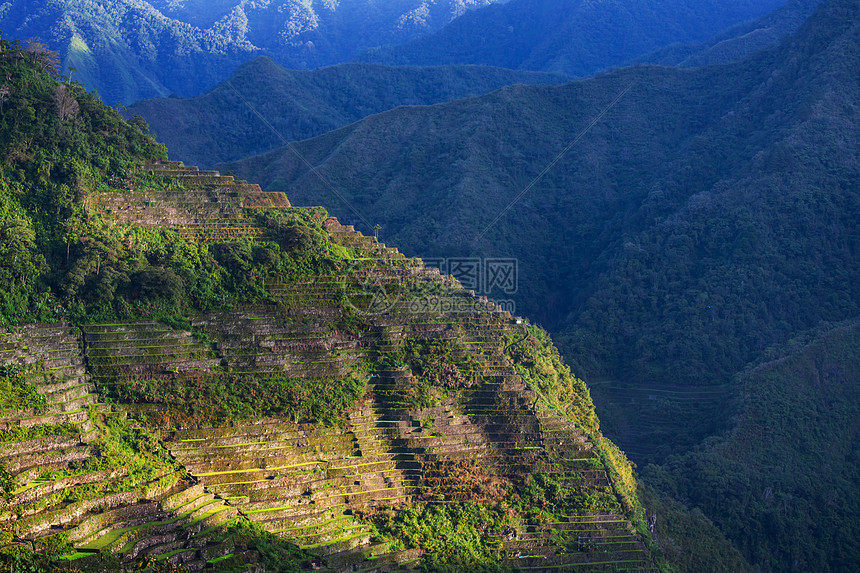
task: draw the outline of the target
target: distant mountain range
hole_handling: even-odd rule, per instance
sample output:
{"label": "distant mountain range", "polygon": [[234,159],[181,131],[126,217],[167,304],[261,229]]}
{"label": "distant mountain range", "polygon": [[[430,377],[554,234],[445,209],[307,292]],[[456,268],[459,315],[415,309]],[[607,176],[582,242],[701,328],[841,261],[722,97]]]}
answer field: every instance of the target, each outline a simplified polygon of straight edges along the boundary
{"label": "distant mountain range", "polygon": [[[0,27],[9,39],[39,38],[60,53],[65,70],[90,89],[96,90],[105,102],[129,104],[140,99],[176,95],[187,97],[201,94],[229,76],[241,64],[263,54],[281,65],[296,69],[315,68],[358,59],[387,64],[416,65],[474,64],[584,76],[642,57],[663,47],[704,41],[725,29],[758,17],[783,4],[786,0],[744,0],[728,3],[711,0],[650,0],[633,3],[617,0],[594,2],[579,0],[515,0],[494,6],[494,0],[281,0],[262,2],[247,0],[111,0],[95,3],[82,0],[13,0],[0,5]],[[746,47],[759,46],[782,28],[775,26],[741,42]],[[668,61],[682,53],[692,59],[689,46],[660,57]],[[736,52],[723,43],[721,52]],[[807,4],[814,0],[791,0]]]}
{"label": "distant mountain range", "polygon": [[790,0],[782,6],[758,19],[741,23],[719,33],[703,42],[688,44],[673,44],[638,59],[635,61],[667,65],[676,65],[684,67],[693,67],[737,60],[756,51],[776,44],[799,29],[802,24],[822,2],[822,0]]}
{"label": "distant mountain range", "polygon": [[[267,57],[259,58],[239,68],[226,84],[219,85],[202,96],[188,99],[172,97],[138,101],[128,109],[128,115],[139,114],[147,120],[160,140],[168,146],[172,157],[200,166],[239,159],[276,148],[285,142],[314,137],[367,116],[403,105],[428,105],[473,95],[480,95],[510,84],[562,83],[565,76],[513,71],[489,66],[469,66],[389,67],[367,64],[344,64],[314,71],[286,70]],[[793,0],[759,19],[734,26],[700,44],[675,43],[641,57],[640,61],[683,66],[736,59],[773,43],[797,29],[821,0]],[[241,100],[234,88],[276,129],[277,135]],[[480,19],[504,8],[499,6],[476,11],[470,18]],[[723,14],[722,20],[733,20]]]}
{"label": "distant mountain range", "polygon": [[[129,115],[138,114],[146,119],[159,141],[167,145],[171,156],[192,165],[209,166],[218,162],[238,159],[282,146],[284,142],[310,138],[351,123],[369,115],[401,106],[427,105],[474,95],[481,95],[510,84],[545,84],[566,82],[567,78],[559,75],[509,70],[485,66],[395,67],[355,63],[338,65],[310,71],[287,70],[266,57],[259,57],[240,67],[230,79],[201,96],[187,99],[163,98],[140,101],[126,109]],[[256,115],[258,111],[275,131]]]}
{"label": "distant mountain range", "polygon": [[404,44],[372,48],[360,55],[359,59],[385,64],[434,65],[471,63],[521,69],[557,72],[584,78],[612,66],[621,65],[670,44],[700,42],[734,25],[760,17],[784,4],[786,0],[740,0],[728,3],[717,0],[653,0],[645,1],[609,0],[598,2],[583,0],[513,0],[465,14],[435,33],[412,40]]}
{"label": "distant mountain range", "polygon": [[494,0],[280,0],[260,2],[249,0],[110,0],[95,2],[84,0],[13,0],[0,4],[0,27],[8,39],[39,38],[61,54],[65,69],[74,68],[73,77],[99,93],[107,104],[175,94],[186,96],[197,95],[230,75],[238,65],[259,55],[268,55],[291,68],[312,68],[350,60],[359,50],[385,43],[398,43],[437,29],[470,8],[487,5]]}

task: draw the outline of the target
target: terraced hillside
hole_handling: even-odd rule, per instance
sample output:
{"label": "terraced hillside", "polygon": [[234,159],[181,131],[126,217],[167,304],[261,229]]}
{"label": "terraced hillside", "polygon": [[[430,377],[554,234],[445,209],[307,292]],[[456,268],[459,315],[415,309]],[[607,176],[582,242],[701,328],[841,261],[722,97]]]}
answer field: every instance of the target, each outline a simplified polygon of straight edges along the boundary
{"label": "terraced hillside", "polygon": [[[253,283],[260,293],[255,302],[163,320],[115,321],[108,323],[36,325],[5,333],[4,362],[36,364],[23,376],[48,398],[43,412],[15,410],[4,413],[3,462],[16,484],[4,517],[9,532],[3,543],[47,545],[84,567],[112,556],[130,568],[141,554],[178,563],[189,569],[259,570],[259,558],[236,528],[257,526],[302,548],[296,563],[332,571],[408,571],[426,562],[450,571],[499,565],[526,571],[656,571],[646,540],[631,524],[644,519],[630,486],[629,467],[599,435],[587,389],[562,364],[545,335],[431,268],[326,217],[321,209],[292,208],[283,194],[262,193],[256,186],[168,161],[145,165],[143,172],[169,178],[159,186],[105,191],[94,197],[90,207],[114,224],[146,228],[167,227],[198,241],[232,245],[273,240],[285,231],[271,213],[301,216],[321,228],[348,263],[340,268],[267,277]],[[442,549],[409,528],[408,517],[416,512],[452,520],[441,535]],[[467,562],[454,549],[467,514],[484,516],[472,530],[481,553]],[[147,463],[122,465],[134,453]],[[38,435],[23,428],[43,428]]]}
{"label": "terraced hillside", "polygon": [[0,461],[15,484],[2,513],[4,527],[2,541],[7,549],[19,546],[39,552],[66,554],[69,559],[85,561],[101,553],[116,554],[126,561],[145,556],[180,561],[195,569],[204,567],[205,561],[229,552],[222,543],[216,541],[215,526],[237,515],[237,510],[209,493],[166,455],[142,454],[137,463],[129,461],[129,441],[141,437],[124,422],[120,413],[100,401],[84,364],[79,331],[63,323],[29,326],[0,333],[3,363],[17,366],[24,380],[47,399],[41,407],[3,412],[1,420]]}

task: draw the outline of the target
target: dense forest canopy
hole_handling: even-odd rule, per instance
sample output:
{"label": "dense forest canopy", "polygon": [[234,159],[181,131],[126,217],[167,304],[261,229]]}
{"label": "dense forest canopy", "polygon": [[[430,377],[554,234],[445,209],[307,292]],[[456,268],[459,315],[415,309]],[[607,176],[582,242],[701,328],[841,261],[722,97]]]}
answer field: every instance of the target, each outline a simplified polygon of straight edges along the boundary
{"label": "dense forest canopy", "polygon": [[4,255],[0,263],[7,288],[3,289],[0,314],[5,324],[54,318],[68,309],[59,299],[66,293],[65,304],[73,306],[82,286],[95,293],[115,288],[108,283],[120,264],[118,248],[107,236],[98,236],[97,223],[90,224],[82,200],[99,185],[126,185],[129,170],[143,158],[166,157],[166,149],[141,132],[141,123],[126,123],[117,112],[104,106],[94,94],[60,76],[58,55],[39,42],[33,41],[24,44],[2,40],[0,54],[5,82],[2,87],[2,115],[0,119],[0,139],[3,159],[0,201]]}

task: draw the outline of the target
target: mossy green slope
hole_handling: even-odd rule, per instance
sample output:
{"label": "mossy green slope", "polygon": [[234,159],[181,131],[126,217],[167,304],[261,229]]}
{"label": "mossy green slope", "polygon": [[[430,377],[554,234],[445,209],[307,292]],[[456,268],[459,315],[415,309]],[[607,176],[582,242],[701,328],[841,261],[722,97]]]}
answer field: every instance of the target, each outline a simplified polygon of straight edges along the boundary
{"label": "mossy green slope", "polygon": [[[111,301],[96,302],[97,313],[113,313],[111,322],[93,321],[82,301],[82,342],[87,368],[74,370],[114,403],[113,411],[133,416],[133,427],[112,415],[75,449],[42,459],[17,452],[9,461],[12,480],[9,550],[23,551],[36,540],[55,553],[74,546],[69,558],[88,568],[110,557],[130,564],[141,554],[195,567],[202,559],[220,567],[237,566],[233,537],[220,533],[237,514],[325,558],[326,566],[337,571],[361,567],[397,569],[426,554],[426,564],[439,570],[457,570],[464,566],[550,570],[575,563],[582,570],[607,566],[650,570],[653,557],[630,522],[644,519],[626,460],[600,437],[587,389],[563,365],[543,332],[516,324],[508,314],[413,260],[328,218],[320,209],[292,208],[281,194],[265,194],[243,182],[169,163],[152,163],[136,174],[151,184],[121,193],[111,188],[89,194],[85,216],[102,221],[116,243],[144,242],[157,224],[168,248],[210,244],[225,266],[235,265],[257,277],[224,276],[223,289],[235,298],[205,313],[183,298],[182,279],[171,287],[164,268],[156,285],[140,284],[183,312],[160,317],[162,322],[130,320],[131,308],[160,308],[120,286]],[[397,524],[407,511],[430,512],[425,519],[452,519],[463,538],[444,550]],[[281,272],[247,264],[246,256],[277,259],[279,244],[294,245]],[[26,334],[10,346],[12,361],[42,363]],[[10,410],[9,427],[28,425],[30,411]],[[112,448],[110,436],[132,433],[126,450]],[[195,492],[193,509],[180,511],[173,500],[190,496]],[[442,299],[457,305],[458,312],[441,311],[431,305]],[[97,412],[76,409],[85,420],[102,420]],[[206,212],[213,192],[219,200],[217,211]],[[97,506],[110,511],[104,519],[90,515]],[[328,234],[324,244],[314,244],[314,234]],[[305,248],[324,258],[308,262]],[[382,308],[373,304],[381,292],[386,297]],[[87,486],[66,479],[82,475]],[[70,353],[81,364],[77,343]],[[49,332],[62,337],[62,324]]]}

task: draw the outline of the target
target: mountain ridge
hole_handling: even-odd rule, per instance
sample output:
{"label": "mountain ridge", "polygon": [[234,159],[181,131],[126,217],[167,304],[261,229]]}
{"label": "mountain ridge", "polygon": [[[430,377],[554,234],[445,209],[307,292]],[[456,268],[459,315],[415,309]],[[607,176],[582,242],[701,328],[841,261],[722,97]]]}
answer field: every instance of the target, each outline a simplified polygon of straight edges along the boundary
{"label": "mountain ridge", "polygon": [[[61,55],[65,71],[75,67],[75,78],[100,94],[106,103],[113,105],[118,101],[127,104],[146,97],[165,97],[173,93],[185,96],[195,95],[228,77],[238,65],[258,55],[268,55],[289,66],[298,68],[317,67],[350,59],[359,48],[373,45],[381,38],[404,39],[441,25],[469,8],[493,0],[451,0],[429,3],[425,0],[390,0],[380,3],[367,0],[345,3],[311,0],[304,2],[277,1],[261,3],[244,0],[214,3],[202,0],[166,1],[112,0],[95,4],[82,0],[61,3],[50,0],[13,0],[0,8],[0,25],[10,39],[39,38]],[[194,14],[205,18],[195,21]]]}
{"label": "mountain ridge", "polygon": [[[802,509],[817,499],[794,475],[815,474],[820,461],[789,438],[758,445],[746,439],[740,462],[712,447],[737,428],[735,415],[756,416],[768,399],[765,391],[742,392],[745,367],[822,323],[855,320],[859,309],[856,219],[860,209],[857,137],[858,77],[853,71],[860,56],[860,15],[855,1],[829,0],[786,41],[735,63],[684,70],[640,65],[561,86],[516,86],[466,101],[387,112],[295,146],[366,220],[381,223],[380,235],[403,246],[405,252],[432,258],[507,257],[519,260],[518,311],[545,321],[571,365],[590,379],[610,378],[591,387],[604,428],[638,463],[658,462],[645,473],[667,494],[699,508],[739,547],[754,568],[775,572],[798,566],[823,571],[851,571],[857,540],[844,512],[823,510],[820,518],[846,533],[834,555],[818,549],[830,539],[823,529],[811,533]],[[745,427],[792,418],[790,404],[809,392],[822,393],[797,422],[799,432],[815,435],[815,418],[853,382],[854,357],[833,355],[833,368],[847,372],[830,394],[826,385],[810,386],[816,376],[779,371],[786,390],[774,403],[775,418],[753,418]],[[287,153],[279,151],[221,166],[241,173],[254,171],[266,189],[287,191],[296,203],[319,200],[329,193]],[[630,85],[630,91],[478,242],[471,242],[585,126]],[[856,474],[840,450],[832,450],[825,475],[848,508],[856,505]],[[772,488],[763,462],[772,447],[793,469]],[[359,219],[345,206],[332,203],[332,211],[349,221]],[[745,490],[745,479],[772,489],[770,494]],[[851,439],[850,430],[833,429],[839,445]],[[753,502],[755,518],[745,520],[742,505]],[[790,540],[802,529],[808,537],[796,545]]]}
{"label": "mountain ridge", "polygon": [[636,60],[640,62],[691,67],[734,61],[761,49],[778,44],[782,39],[797,31],[808,17],[814,12],[816,7],[821,4],[821,0],[790,0],[772,12],[756,20],[738,24],[699,44],[669,46]]}
{"label": "mountain ridge", "polygon": [[[371,64],[347,63],[310,71],[287,70],[266,57],[261,57],[240,66],[226,84],[220,84],[202,96],[185,100],[170,98],[137,102],[127,108],[125,113],[142,115],[161,142],[167,145],[173,158],[203,166],[257,154],[282,146],[284,141],[306,139],[343,126],[369,115],[404,105],[423,105],[481,94],[515,83],[562,83],[568,80],[562,76],[475,66],[459,66],[428,68],[388,67]],[[247,104],[262,115],[278,134],[262,123]],[[242,94],[242,101],[233,90]]]}
{"label": "mountain ridge", "polygon": [[538,0],[513,0],[464,15],[434,34],[418,38],[402,45],[369,49],[360,55],[362,60],[390,64],[431,64],[474,63],[520,69],[557,72],[576,77],[587,77],[606,69],[623,64],[669,43],[703,40],[731,25],[760,16],[781,5],[783,1],[734,3],[730,6],[705,0],[690,6],[688,2],[667,1],[629,4],[621,2],[569,2]]}

